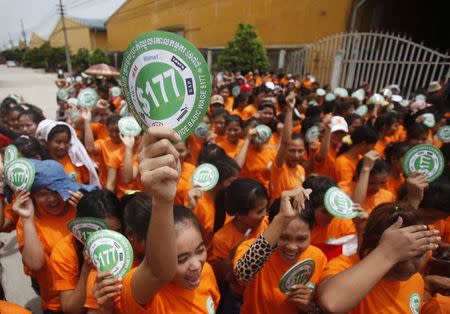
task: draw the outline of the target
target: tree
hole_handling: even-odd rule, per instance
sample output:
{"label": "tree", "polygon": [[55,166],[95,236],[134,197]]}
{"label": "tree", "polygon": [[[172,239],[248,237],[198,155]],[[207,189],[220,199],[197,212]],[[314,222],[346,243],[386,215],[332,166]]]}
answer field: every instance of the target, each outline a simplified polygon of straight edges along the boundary
{"label": "tree", "polygon": [[263,71],[268,69],[270,65],[268,60],[267,53],[260,38],[259,38],[255,28],[249,24],[239,24],[235,36],[234,40],[227,43],[227,46],[219,56],[218,61],[218,68],[236,71],[236,70],[240,70],[244,72],[253,71],[255,68]]}
{"label": "tree", "polygon": [[89,60],[90,56],[89,51],[85,48],[79,48],[77,52],[72,58],[73,68],[75,72],[81,72],[85,70],[89,67]]}
{"label": "tree", "polygon": [[110,60],[108,56],[100,49],[97,49],[93,51],[89,58],[89,63],[92,65],[102,63],[110,63]]}

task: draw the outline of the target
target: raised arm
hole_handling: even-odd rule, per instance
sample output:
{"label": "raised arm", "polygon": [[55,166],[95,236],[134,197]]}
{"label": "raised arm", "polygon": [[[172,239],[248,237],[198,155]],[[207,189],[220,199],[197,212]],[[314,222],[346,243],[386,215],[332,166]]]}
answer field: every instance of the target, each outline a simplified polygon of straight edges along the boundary
{"label": "raised arm", "polygon": [[366,198],[367,194],[367,190],[369,182],[370,173],[374,166],[376,160],[380,159],[380,157],[376,151],[370,151],[364,155],[363,165],[361,171],[357,180],[355,188],[352,194],[352,200],[356,203],[363,204]]}
{"label": "raised arm", "polygon": [[252,129],[250,129],[238,154],[236,155],[235,159],[236,163],[240,166],[241,170],[245,163],[247,154],[251,139],[256,135],[256,131],[253,127]]}
{"label": "raised arm", "polygon": [[177,262],[175,239],[175,230],[173,212],[173,206],[181,170],[179,155],[172,143],[181,140],[174,131],[164,127],[149,128],[148,133],[144,134],[142,149],[139,154],[141,181],[146,191],[152,195],[152,212],[146,242],[145,258],[138,268],[131,281],[132,294],[137,302],[142,305],[148,304],[161,287],[174,278],[176,272]]}
{"label": "raised arm", "polygon": [[295,98],[296,96],[294,92],[290,92],[286,99],[286,108],[284,124],[282,135],[279,148],[276,156],[275,163],[277,167],[282,167],[285,161],[285,157],[287,152],[288,145],[291,139],[293,127],[293,112],[295,104]]}
{"label": "raised arm", "polygon": [[81,119],[82,117],[84,124],[84,144],[88,153],[92,155],[96,155],[100,153],[95,144],[94,137],[91,127],[91,113],[89,109],[83,108],[80,111]]}
{"label": "raised arm", "polygon": [[122,176],[122,180],[124,184],[128,184],[132,182],[134,180],[133,161],[133,151],[135,140],[136,139],[132,136],[123,136],[120,133],[120,137],[125,146],[125,151],[124,164]]}

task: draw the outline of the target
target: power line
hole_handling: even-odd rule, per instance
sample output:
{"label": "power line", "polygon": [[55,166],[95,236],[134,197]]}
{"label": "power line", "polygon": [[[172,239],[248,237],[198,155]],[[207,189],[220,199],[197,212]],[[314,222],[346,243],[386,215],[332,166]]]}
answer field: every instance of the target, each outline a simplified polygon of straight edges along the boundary
{"label": "power line", "polygon": [[62,3],[62,0],[59,0],[60,17],[61,17],[62,24],[64,36],[66,58],[68,71],[71,75],[72,73],[72,65],[71,61],[70,50],[68,41],[66,28],[65,24],[64,7]]}

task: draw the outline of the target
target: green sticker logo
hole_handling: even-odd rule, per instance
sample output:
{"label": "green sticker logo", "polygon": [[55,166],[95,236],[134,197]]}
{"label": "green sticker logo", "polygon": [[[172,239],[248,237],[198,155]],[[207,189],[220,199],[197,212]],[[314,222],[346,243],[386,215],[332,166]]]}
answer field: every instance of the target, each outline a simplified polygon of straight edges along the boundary
{"label": "green sticker logo", "polygon": [[270,138],[272,134],[272,132],[270,128],[266,125],[263,124],[256,126],[255,129],[257,133],[257,136],[253,137],[252,140],[254,143],[259,144],[263,144],[267,142]]}
{"label": "green sticker logo", "polygon": [[116,86],[115,86],[111,88],[111,94],[112,96],[117,98],[118,97],[120,96],[122,92],[121,91],[120,87]]}
{"label": "green sticker logo", "polygon": [[437,137],[443,142],[445,142],[445,143],[450,141],[450,125],[446,125],[441,127],[440,127],[437,133]]}
{"label": "green sticker logo", "polygon": [[206,301],[206,309],[208,314],[214,314],[216,313],[215,308],[214,301],[212,297],[210,296],[209,295]]}
{"label": "green sticker logo", "polygon": [[27,191],[31,190],[32,185],[34,181],[35,175],[35,170],[34,166],[31,162],[26,159],[22,158],[18,158],[6,164],[5,171],[5,178],[8,185],[14,190],[27,190]]}
{"label": "green sticker logo", "polygon": [[74,236],[82,242],[85,243],[87,239],[93,232],[101,230],[110,229],[105,220],[93,217],[79,217],[69,221],[67,225],[69,230],[73,233]]}
{"label": "green sticker logo", "polygon": [[89,108],[93,108],[96,104],[99,99],[99,97],[97,93],[94,89],[90,88],[84,88],[86,89],[81,90],[78,95],[79,104],[84,107]]}
{"label": "green sticker logo", "polygon": [[299,284],[305,285],[309,281],[313,274],[315,269],[315,262],[311,259],[305,259],[296,264],[287,271],[281,278],[279,284],[279,289],[285,293],[289,291],[292,286]]}
{"label": "green sticker logo", "polygon": [[420,295],[417,293],[412,293],[409,300],[409,306],[412,314],[419,314],[420,307],[421,301]]}
{"label": "green sticker logo", "polygon": [[200,122],[198,126],[196,128],[194,132],[194,134],[198,137],[202,139],[206,138],[210,130],[210,126],[207,124],[203,122]]}
{"label": "green sticker logo", "polygon": [[64,100],[65,101],[69,99],[69,93],[67,89],[59,89],[57,93],[57,98],[61,100]]}
{"label": "green sticker logo", "polygon": [[6,147],[4,155],[4,163],[5,165],[19,157],[19,153],[17,147],[14,145],[10,145]]}
{"label": "green sticker logo", "polygon": [[319,129],[317,126],[313,126],[307,130],[305,134],[305,138],[308,143],[310,143],[318,140],[319,136]]}
{"label": "green sticker logo", "polygon": [[445,162],[442,154],[439,149],[438,149],[432,145],[426,144],[421,144],[415,146],[408,151],[405,155],[403,162],[403,169],[406,176],[410,176],[414,172],[418,172],[422,173],[427,177],[430,182],[435,180],[442,174],[444,167]]}
{"label": "green sticker logo", "polygon": [[129,117],[124,117],[120,119],[118,123],[118,127],[121,133],[125,136],[133,136],[135,137],[139,135],[142,131],[142,129],[138,123],[135,118],[131,117],[127,116]]}
{"label": "green sticker logo", "polygon": [[343,191],[336,187],[332,187],[325,192],[324,201],[324,205],[328,212],[332,215],[339,218],[346,219],[351,219],[357,216],[359,214],[353,210],[353,203],[351,199]]}
{"label": "green sticker logo", "polygon": [[206,191],[210,190],[215,187],[218,181],[219,177],[219,173],[217,169],[214,165],[208,163],[204,163],[197,167],[192,176],[191,180],[192,186],[199,186],[201,190]]}
{"label": "green sticker logo", "polygon": [[167,32],[158,31],[143,34],[132,42],[125,53],[121,70],[121,80],[124,93],[130,111],[144,129],[150,126],[167,126],[173,129],[185,140],[201,121],[206,112],[211,94],[211,79],[206,62],[200,52],[189,42],[180,36]]}

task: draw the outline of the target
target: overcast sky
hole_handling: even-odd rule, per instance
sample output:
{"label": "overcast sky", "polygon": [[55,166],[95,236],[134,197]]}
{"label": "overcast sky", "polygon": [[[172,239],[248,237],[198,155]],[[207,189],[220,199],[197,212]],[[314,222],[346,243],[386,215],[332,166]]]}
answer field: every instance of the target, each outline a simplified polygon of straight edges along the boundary
{"label": "overcast sky", "polygon": [[[15,44],[23,37],[21,34],[21,20],[22,18],[27,37],[28,41],[33,31],[45,39],[48,39],[59,18],[57,7],[59,0],[0,0],[0,50],[9,48],[10,36]],[[126,0],[62,0],[67,15],[76,17],[89,18],[106,19],[120,7]]]}

